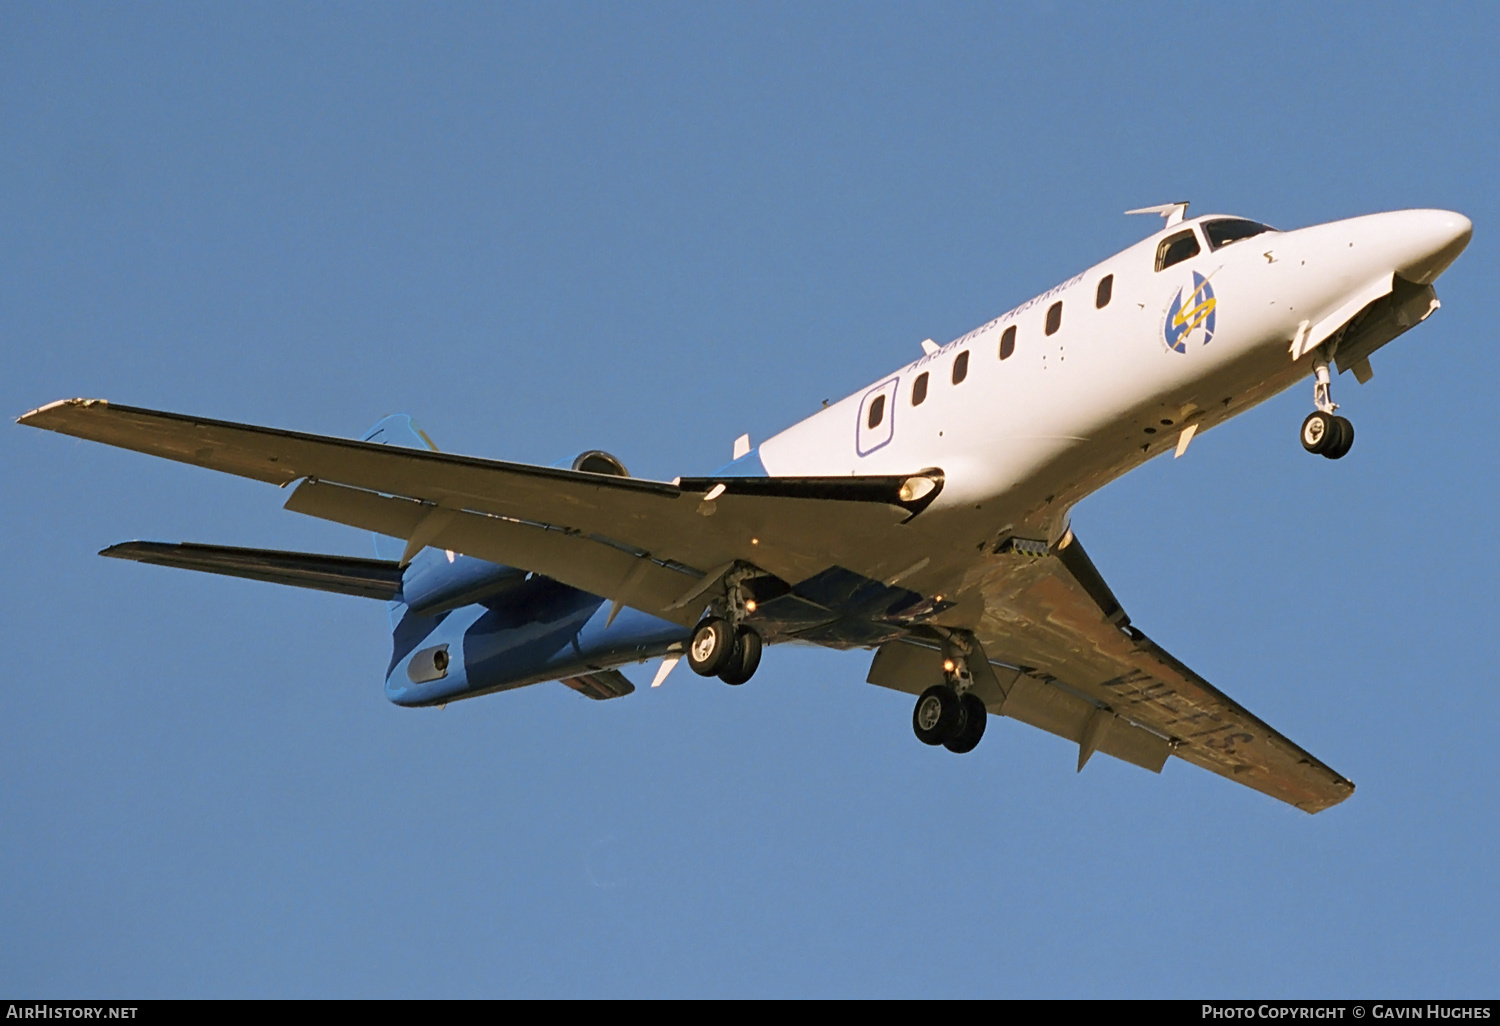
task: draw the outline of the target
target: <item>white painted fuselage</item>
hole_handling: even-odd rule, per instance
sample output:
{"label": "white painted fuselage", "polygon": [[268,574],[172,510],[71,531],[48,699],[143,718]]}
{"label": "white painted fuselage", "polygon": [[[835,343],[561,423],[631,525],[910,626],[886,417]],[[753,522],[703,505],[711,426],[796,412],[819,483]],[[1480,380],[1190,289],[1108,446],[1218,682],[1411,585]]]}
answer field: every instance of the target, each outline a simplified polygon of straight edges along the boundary
{"label": "white painted fuselage", "polygon": [[[1174,224],[898,370],[767,440],[759,448],[760,461],[771,476],[907,474],[940,467],[946,483],[937,500],[871,569],[924,592],[956,587],[977,550],[1014,537],[1054,543],[1067,530],[1069,509],[1078,500],[1149,458],[1178,447],[1185,428],[1199,434],[1311,375],[1315,359],[1331,357],[1326,342],[1373,301],[1392,292],[1393,276],[1426,286],[1461,252],[1473,229],[1467,217],[1443,210],[1414,210],[1370,215],[1286,232],[1270,230],[1215,248],[1202,227],[1224,216],[1207,215]],[[1157,270],[1162,243],[1192,231],[1198,254]],[[1109,277],[1108,300],[1101,303],[1100,282]],[[1205,298],[1212,320],[1202,324]],[[1014,328],[1013,347],[1001,343]],[[907,572],[920,555],[926,565]]]}

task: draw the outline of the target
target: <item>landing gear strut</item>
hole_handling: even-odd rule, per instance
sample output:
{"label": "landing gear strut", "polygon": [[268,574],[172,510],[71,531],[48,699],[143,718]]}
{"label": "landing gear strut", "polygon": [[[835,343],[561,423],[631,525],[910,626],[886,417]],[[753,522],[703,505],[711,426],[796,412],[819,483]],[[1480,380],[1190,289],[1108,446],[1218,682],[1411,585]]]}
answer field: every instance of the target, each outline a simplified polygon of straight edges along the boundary
{"label": "landing gear strut", "polygon": [[1309,452],[1336,460],[1347,454],[1354,441],[1354,430],[1349,419],[1334,414],[1338,406],[1331,399],[1331,377],[1327,360],[1320,349],[1314,357],[1314,403],[1317,409],[1304,420],[1300,434],[1303,447]]}
{"label": "landing gear strut", "polygon": [[913,729],[918,739],[928,745],[942,745],[952,752],[962,754],[973,750],[982,738],[987,724],[988,712],[983,702],[969,690],[973,683],[962,656],[950,656],[945,662],[945,683],[928,688],[919,698],[913,713]]}

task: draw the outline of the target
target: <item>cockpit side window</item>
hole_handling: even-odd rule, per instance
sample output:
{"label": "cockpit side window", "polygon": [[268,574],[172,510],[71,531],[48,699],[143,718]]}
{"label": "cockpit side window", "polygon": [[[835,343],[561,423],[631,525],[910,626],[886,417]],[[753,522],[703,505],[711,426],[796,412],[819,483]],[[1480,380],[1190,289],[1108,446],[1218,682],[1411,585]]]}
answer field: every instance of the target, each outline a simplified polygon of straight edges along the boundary
{"label": "cockpit side window", "polygon": [[1277,230],[1267,225],[1245,219],[1233,218],[1227,218],[1204,222],[1202,226],[1211,249],[1217,250],[1232,243],[1264,233]]}
{"label": "cockpit side window", "polygon": [[1159,245],[1156,257],[1155,270],[1159,271],[1196,256],[1202,251],[1195,233],[1190,228],[1165,238]]}

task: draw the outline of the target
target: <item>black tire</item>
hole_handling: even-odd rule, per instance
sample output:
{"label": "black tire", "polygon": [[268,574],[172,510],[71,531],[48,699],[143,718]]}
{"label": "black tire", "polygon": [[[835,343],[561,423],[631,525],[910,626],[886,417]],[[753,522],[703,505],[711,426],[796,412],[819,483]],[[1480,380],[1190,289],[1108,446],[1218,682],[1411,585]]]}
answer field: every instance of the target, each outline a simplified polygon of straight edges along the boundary
{"label": "black tire", "polygon": [[761,659],[763,645],[761,637],[755,630],[742,626],[736,632],[734,650],[727,664],[718,675],[724,683],[737,686],[746,682],[754,675]]}
{"label": "black tire", "polygon": [[966,692],[961,699],[965,714],[963,726],[945,745],[948,750],[957,754],[963,754],[971,751],[978,745],[984,734],[987,723],[988,713],[982,701],[971,692]]}
{"label": "black tire", "polygon": [[1330,414],[1316,410],[1303,421],[1300,434],[1301,442],[1306,451],[1316,454],[1324,454],[1338,443],[1341,436],[1341,430],[1335,418]]}
{"label": "black tire", "polygon": [[1348,419],[1337,415],[1333,420],[1338,432],[1338,437],[1335,443],[1330,445],[1322,454],[1328,459],[1337,460],[1347,454],[1352,447],[1354,440],[1354,430],[1352,424]]}
{"label": "black tire", "polygon": [[913,728],[917,738],[925,744],[936,746],[945,743],[957,730],[963,718],[963,708],[959,697],[953,689],[946,685],[934,685],[921,694],[913,711]]}
{"label": "black tire", "polygon": [[727,620],[716,617],[707,617],[701,621],[694,630],[688,646],[687,659],[692,670],[701,676],[714,676],[724,669],[734,655],[734,632]]}

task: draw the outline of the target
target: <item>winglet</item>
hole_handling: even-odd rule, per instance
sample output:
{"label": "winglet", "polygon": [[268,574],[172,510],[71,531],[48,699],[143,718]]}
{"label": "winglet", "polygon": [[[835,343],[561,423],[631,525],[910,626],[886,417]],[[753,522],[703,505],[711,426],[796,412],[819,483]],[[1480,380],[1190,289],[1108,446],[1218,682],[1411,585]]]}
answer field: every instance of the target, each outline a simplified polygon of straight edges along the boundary
{"label": "winglet", "polygon": [[1126,211],[1126,215],[1151,214],[1160,215],[1166,219],[1166,227],[1170,227],[1182,221],[1189,205],[1189,200],[1155,206],[1135,209]]}

